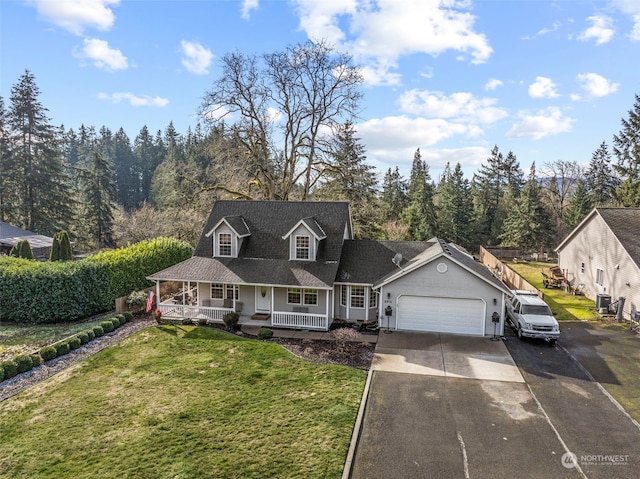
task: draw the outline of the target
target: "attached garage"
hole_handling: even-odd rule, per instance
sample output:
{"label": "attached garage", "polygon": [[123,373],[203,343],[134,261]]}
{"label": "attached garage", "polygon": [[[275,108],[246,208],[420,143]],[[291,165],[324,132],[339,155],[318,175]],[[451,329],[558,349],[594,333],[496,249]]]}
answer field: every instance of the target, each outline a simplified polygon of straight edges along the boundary
{"label": "attached garage", "polygon": [[397,329],[402,330],[437,332],[484,336],[484,330],[486,311],[485,303],[482,299],[466,298],[458,298],[427,296],[400,295],[397,299]]}

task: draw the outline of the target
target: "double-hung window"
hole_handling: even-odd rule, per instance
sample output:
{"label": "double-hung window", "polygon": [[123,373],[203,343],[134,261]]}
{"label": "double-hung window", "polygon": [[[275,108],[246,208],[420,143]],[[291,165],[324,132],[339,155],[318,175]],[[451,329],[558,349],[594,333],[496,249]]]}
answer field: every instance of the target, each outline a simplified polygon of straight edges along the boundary
{"label": "double-hung window", "polygon": [[218,233],[218,255],[228,257],[232,256],[232,237],[230,233]]}
{"label": "double-hung window", "polygon": [[224,299],[224,285],[222,284],[211,284],[211,299]]}
{"label": "double-hung window", "polygon": [[341,285],[341,289],[340,302],[341,306],[342,306],[346,307],[347,303],[348,292],[348,288],[347,285]]}
{"label": "double-hung window", "polygon": [[351,299],[350,304],[352,308],[364,308],[365,304],[365,286],[351,286],[351,296],[350,294]]}
{"label": "double-hung window", "polygon": [[377,308],[378,304],[378,295],[376,291],[372,289],[370,289],[369,294],[369,308]]}
{"label": "double-hung window", "polygon": [[305,235],[295,236],[295,260],[310,260],[310,237]]}
{"label": "double-hung window", "polygon": [[604,271],[601,269],[597,269],[596,272],[596,282],[599,286],[603,286],[604,280]]}
{"label": "double-hung window", "polygon": [[304,305],[317,305],[318,303],[318,291],[315,289],[304,289],[303,296]]}
{"label": "double-hung window", "polygon": [[301,304],[302,294],[301,289],[299,288],[288,288],[287,293],[287,303],[290,304]]}

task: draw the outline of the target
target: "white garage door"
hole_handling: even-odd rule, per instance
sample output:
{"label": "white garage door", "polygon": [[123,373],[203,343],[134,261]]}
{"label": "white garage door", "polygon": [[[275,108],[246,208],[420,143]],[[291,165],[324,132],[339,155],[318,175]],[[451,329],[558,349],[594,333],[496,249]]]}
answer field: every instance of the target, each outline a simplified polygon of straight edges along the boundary
{"label": "white garage door", "polygon": [[398,301],[398,309],[397,313],[398,323],[398,329],[405,330],[438,332],[477,335],[484,335],[484,301],[477,299],[432,297],[422,296],[401,296]]}

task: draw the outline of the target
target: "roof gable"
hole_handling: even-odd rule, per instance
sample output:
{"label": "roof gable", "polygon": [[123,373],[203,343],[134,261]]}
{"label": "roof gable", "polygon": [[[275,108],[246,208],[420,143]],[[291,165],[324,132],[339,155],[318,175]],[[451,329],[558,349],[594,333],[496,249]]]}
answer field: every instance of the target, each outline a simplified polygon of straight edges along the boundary
{"label": "roof gable", "polygon": [[209,237],[219,228],[221,224],[225,224],[240,238],[244,238],[250,235],[251,233],[244,219],[240,216],[228,216],[222,218],[211,230],[204,234],[204,236]]}
{"label": "roof gable", "polygon": [[326,234],[322,228],[318,223],[313,217],[307,217],[309,218],[304,218],[297,222],[283,237],[284,240],[289,237],[300,225],[304,225],[307,230],[313,234],[316,240],[320,241],[326,238]]}

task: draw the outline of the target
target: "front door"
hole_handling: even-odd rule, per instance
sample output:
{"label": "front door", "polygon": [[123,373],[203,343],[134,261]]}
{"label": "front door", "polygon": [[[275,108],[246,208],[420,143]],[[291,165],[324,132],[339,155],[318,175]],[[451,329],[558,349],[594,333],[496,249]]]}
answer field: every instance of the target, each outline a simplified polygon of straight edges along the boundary
{"label": "front door", "polygon": [[256,312],[271,312],[271,288],[266,286],[256,286]]}

